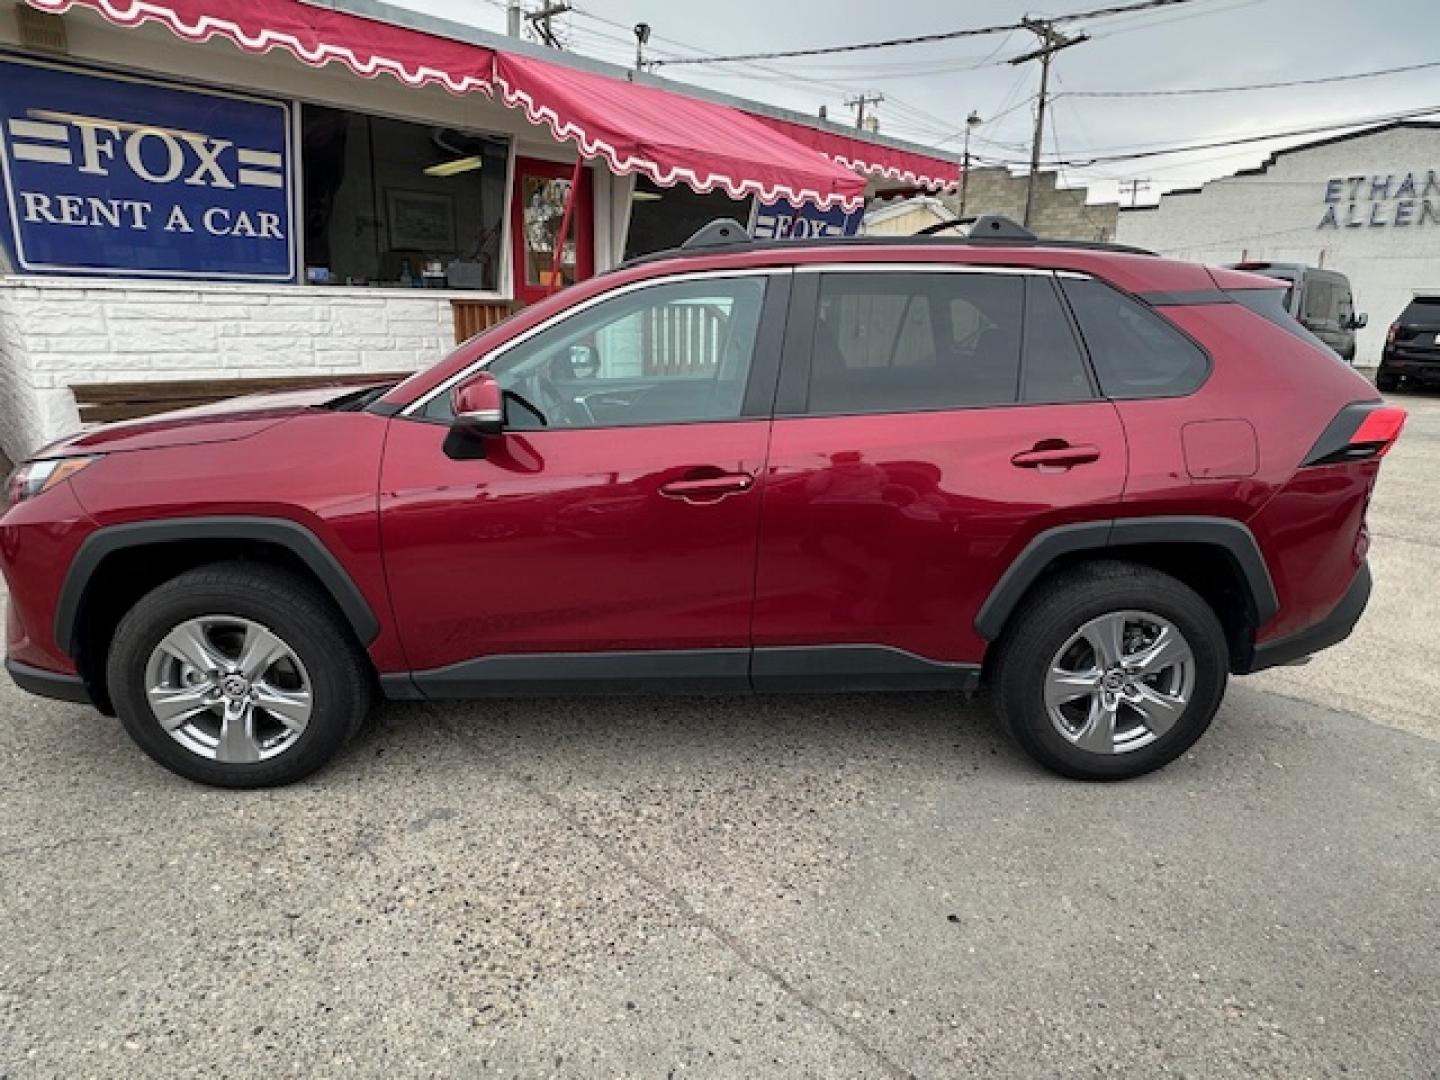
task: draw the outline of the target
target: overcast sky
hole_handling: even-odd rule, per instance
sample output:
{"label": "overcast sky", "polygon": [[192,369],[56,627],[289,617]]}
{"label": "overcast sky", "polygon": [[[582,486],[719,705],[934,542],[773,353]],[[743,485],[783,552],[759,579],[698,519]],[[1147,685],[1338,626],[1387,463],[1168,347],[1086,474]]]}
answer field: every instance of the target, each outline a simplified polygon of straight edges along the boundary
{"label": "overcast sky", "polygon": [[[1065,98],[1067,92],[1181,89],[1273,82],[1362,72],[1439,60],[1433,41],[1440,0],[1193,0],[1175,7],[1063,25],[1069,33],[1084,29],[1093,39],[1058,54],[1052,72],[1053,102],[1044,153],[1064,160],[1158,144],[1211,141],[1281,131],[1440,105],[1440,68],[1334,84],[1189,97]],[[927,45],[753,65],[667,66],[659,74],[810,113],[825,105],[833,119],[853,114],[842,105],[847,95],[872,90],[887,95],[878,109],[882,132],[959,152],[964,118],[972,108],[986,121],[972,143],[972,155],[992,160],[1027,161],[1039,65],[1011,66],[1005,60],[1034,48],[1033,36],[1020,32]],[[577,13],[555,21],[571,50],[628,65],[635,54],[629,27],[642,20],[653,27],[650,57],[795,49],[1014,22],[1023,14],[1056,15],[1110,5],[1096,0],[1048,0],[1041,7],[1005,0],[907,0],[889,3],[860,0],[576,0]],[[1092,201],[1115,198],[1117,181],[1141,177],[1151,180],[1150,201],[1164,188],[1189,185],[1259,163],[1279,142],[1108,165],[1066,168],[1062,178],[1071,185],[1090,184]],[[499,0],[391,0],[416,9],[503,32],[506,15]]]}

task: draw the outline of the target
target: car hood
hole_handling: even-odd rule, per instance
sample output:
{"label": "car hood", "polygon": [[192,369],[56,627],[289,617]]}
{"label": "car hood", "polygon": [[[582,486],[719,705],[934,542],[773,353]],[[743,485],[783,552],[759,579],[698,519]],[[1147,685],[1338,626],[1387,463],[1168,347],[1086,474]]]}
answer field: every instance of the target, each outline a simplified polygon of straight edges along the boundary
{"label": "car hood", "polygon": [[[292,417],[324,406],[365,389],[364,385],[336,385],[250,395],[133,420],[106,424],[50,444],[34,454],[36,458],[70,456],[91,453],[107,453],[232,441],[252,436]],[[377,380],[376,386],[383,385],[386,380]]]}

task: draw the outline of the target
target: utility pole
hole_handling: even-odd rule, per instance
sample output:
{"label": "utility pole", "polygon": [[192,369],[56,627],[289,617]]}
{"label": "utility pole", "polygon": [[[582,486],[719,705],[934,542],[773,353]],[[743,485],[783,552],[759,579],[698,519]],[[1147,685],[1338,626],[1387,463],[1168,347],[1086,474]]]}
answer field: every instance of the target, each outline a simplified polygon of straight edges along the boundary
{"label": "utility pole", "polygon": [[1135,179],[1119,184],[1118,189],[1120,193],[1129,195],[1129,206],[1133,208],[1137,205],[1139,193],[1146,192],[1151,188],[1151,182],[1149,178]]}
{"label": "utility pole", "polygon": [[563,47],[555,34],[551,23],[554,18],[571,10],[571,4],[567,2],[554,2],[554,0],[547,0],[538,10],[526,15],[526,19],[531,25],[537,35],[544,44],[552,48],[559,49]]}
{"label": "utility pole", "polygon": [[970,159],[970,140],[972,132],[980,126],[982,119],[977,111],[973,110],[967,116],[964,137],[963,166],[961,180],[958,217],[965,217],[968,189],[968,181],[971,164]]}
{"label": "utility pole", "polygon": [[856,109],[855,128],[863,130],[866,116],[866,106],[872,104],[878,105],[885,100],[884,95],[880,93],[863,93],[845,98],[844,105]]}
{"label": "utility pole", "polygon": [[1020,23],[1042,40],[1041,48],[1009,60],[1012,66],[1038,59],[1041,63],[1041,76],[1027,185],[1023,224],[1029,226],[1032,216],[1035,182],[1039,168],[1044,128],[1044,119],[1048,95],[1048,81],[1051,59],[1058,51],[1089,40],[1089,34],[1082,33],[1070,36],[1057,31],[1051,22],[1026,17]]}
{"label": "utility pole", "polygon": [[520,0],[509,0],[507,7],[507,35],[516,38],[521,37],[522,19],[522,9]]}

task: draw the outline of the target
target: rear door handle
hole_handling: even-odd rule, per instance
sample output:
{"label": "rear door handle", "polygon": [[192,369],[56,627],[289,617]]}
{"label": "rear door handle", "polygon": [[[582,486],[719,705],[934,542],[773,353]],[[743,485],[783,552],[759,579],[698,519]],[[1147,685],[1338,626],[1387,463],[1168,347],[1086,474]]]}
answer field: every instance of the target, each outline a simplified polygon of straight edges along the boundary
{"label": "rear door handle", "polygon": [[1073,445],[1056,440],[1046,440],[1029,450],[1016,453],[1010,460],[1017,467],[1051,471],[1094,462],[1100,458],[1099,448],[1089,444]]}
{"label": "rear door handle", "polygon": [[754,476],[742,473],[722,473],[718,475],[690,476],[664,484],[659,489],[662,496],[692,503],[710,503],[717,502],[730,495],[744,493],[754,486]]}

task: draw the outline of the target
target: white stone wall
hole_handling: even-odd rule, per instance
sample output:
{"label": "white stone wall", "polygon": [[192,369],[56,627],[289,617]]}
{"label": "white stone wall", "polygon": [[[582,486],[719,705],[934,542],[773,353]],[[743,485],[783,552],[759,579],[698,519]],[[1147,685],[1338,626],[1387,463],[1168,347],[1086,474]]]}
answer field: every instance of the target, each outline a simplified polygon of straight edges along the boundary
{"label": "white stone wall", "polygon": [[0,280],[0,449],[17,461],[44,443],[80,428],[71,385],[77,383],[190,380],[417,370],[441,359],[454,345],[454,321],[449,299],[416,292],[232,285],[110,284],[11,277]]}
{"label": "white stone wall", "polygon": [[[1440,125],[1414,124],[1279,154],[1265,170],[1212,181],[1197,193],[1177,193],[1163,197],[1158,207],[1120,211],[1117,239],[1170,256],[1214,264],[1253,260],[1296,262],[1339,270],[1351,279],[1357,311],[1369,314],[1369,327],[1358,334],[1356,364],[1377,365],[1386,330],[1418,289],[1440,290],[1440,218],[1420,219],[1426,185],[1432,173],[1440,186]],[[1364,177],[1352,215],[1349,178]],[[1428,202],[1440,216],[1440,188],[1431,187]],[[1414,198],[1400,192],[1407,173],[1414,179]],[[1321,225],[1332,206],[1339,226]],[[1412,202],[1408,215],[1399,207]],[[1329,182],[1342,180],[1337,192]]]}
{"label": "white stone wall", "polygon": [[38,404],[32,389],[28,357],[12,307],[10,290],[0,289],[0,455],[13,460],[21,456],[20,452],[39,443],[39,432],[42,426],[37,414]]}

